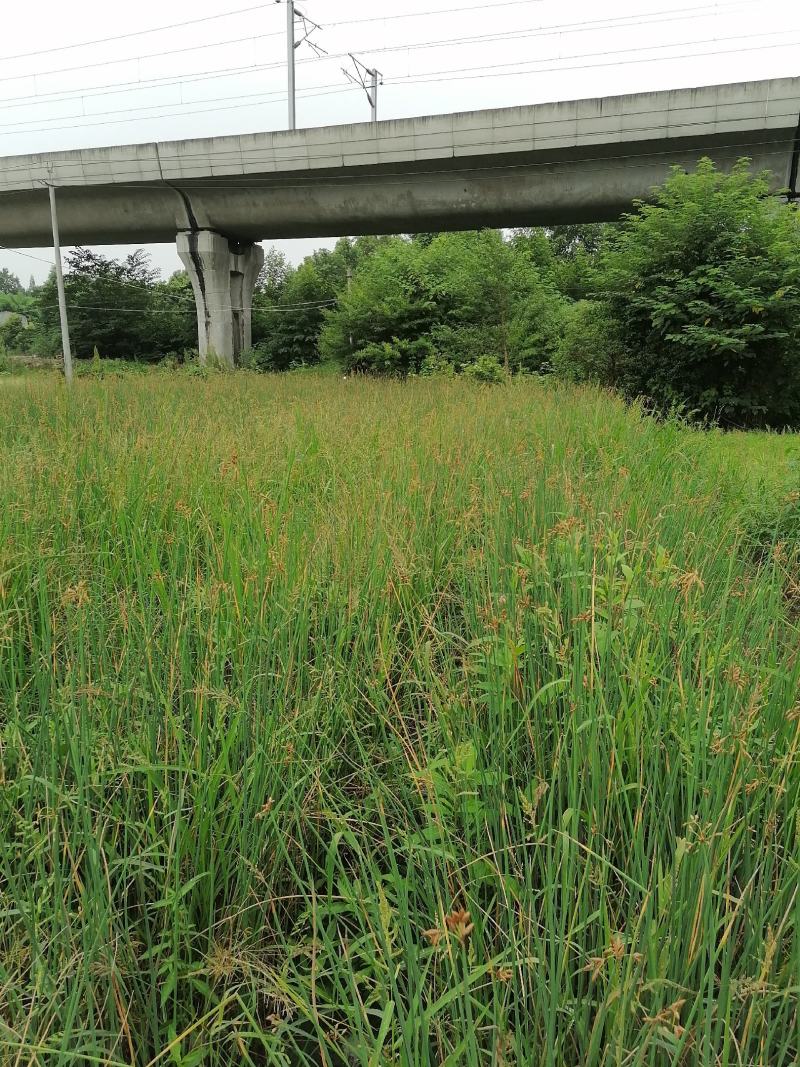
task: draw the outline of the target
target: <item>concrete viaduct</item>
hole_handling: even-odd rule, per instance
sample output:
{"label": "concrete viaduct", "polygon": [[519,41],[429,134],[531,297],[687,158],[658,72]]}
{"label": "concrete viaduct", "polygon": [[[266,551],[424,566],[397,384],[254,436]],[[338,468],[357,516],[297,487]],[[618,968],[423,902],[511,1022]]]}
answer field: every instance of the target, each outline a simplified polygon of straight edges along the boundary
{"label": "concrete viaduct", "polygon": [[725,170],[745,155],[774,176],[774,188],[796,198],[800,149],[800,77],[488,110],[391,121],[0,158],[0,242],[13,247],[42,247],[51,243],[47,184],[56,185],[61,235],[64,244],[145,243],[175,241],[196,293],[200,355],[210,352],[231,363],[250,343],[251,299],[264,254],[256,242],[266,239],[537,225],[615,219],[664,180],[673,164],[689,169],[706,154]]}

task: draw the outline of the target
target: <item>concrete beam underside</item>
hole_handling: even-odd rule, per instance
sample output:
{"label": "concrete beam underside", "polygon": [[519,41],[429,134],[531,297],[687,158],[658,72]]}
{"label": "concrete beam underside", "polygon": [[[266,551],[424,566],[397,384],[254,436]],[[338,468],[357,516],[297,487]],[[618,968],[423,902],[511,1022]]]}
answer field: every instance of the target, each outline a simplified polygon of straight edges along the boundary
{"label": "concrete beam underside", "polygon": [[257,244],[235,242],[212,230],[196,230],[177,234],[177,251],[191,279],[197,310],[199,355],[202,364],[213,358],[234,367],[252,344],[252,300],[255,284],[264,261],[264,250]]}
{"label": "concrete beam underside", "polygon": [[[539,153],[433,161],[421,168],[408,165],[351,167],[299,175],[258,173],[243,179],[216,177],[184,180],[179,187],[165,183],[65,185],[59,188],[59,221],[63,244],[105,244],[172,241],[177,231],[208,230],[245,242],[277,239],[510,226],[526,226],[613,220],[667,179],[672,165],[692,170],[702,156],[710,156],[721,170],[728,170],[746,153],[752,160],[753,171],[771,171],[775,191],[792,186],[793,161],[800,146],[796,116],[792,128],[757,136],[760,144],[744,146],[741,139],[701,139],[693,143],[651,142],[619,147],[613,152],[606,146],[566,150],[555,156]],[[46,247],[51,238],[47,189],[0,192],[0,242],[15,247]]]}

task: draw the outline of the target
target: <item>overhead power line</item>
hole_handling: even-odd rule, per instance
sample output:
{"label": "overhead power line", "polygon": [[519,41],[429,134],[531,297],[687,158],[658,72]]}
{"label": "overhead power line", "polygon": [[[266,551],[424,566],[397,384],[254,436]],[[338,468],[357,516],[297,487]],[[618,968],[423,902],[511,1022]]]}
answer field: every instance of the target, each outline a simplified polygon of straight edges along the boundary
{"label": "overhead power line", "polygon": [[[169,315],[177,313],[196,314],[196,307],[163,309],[147,308],[122,308],[105,305],[84,305],[74,303],[68,300],[67,304],[69,309],[113,312],[117,314],[136,314],[140,316],[152,314],[165,314]],[[290,313],[301,310],[315,310],[335,304],[339,300],[333,299],[311,305],[271,305],[267,307],[251,307],[251,314]],[[216,309],[222,312],[242,310],[232,306]],[[41,305],[41,308],[54,308],[59,305]]]}
{"label": "overhead power line", "polygon": [[[20,53],[10,55],[0,56],[0,62],[9,61],[94,46],[191,26],[232,17],[257,11],[265,12],[272,7],[272,3],[262,3],[256,5],[217,14],[120,34]],[[485,12],[483,5],[429,10],[402,14],[344,20],[325,24],[330,28],[357,24],[400,19],[409,19],[468,11]],[[545,2],[545,0],[501,0],[493,4],[493,8],[501,8],[526,5]]]}
{"label": "overhead power line", "polygon": [[[629,15],[597,20],[548,26],[531,27],[488,34],[479,34],[388,46],[360,47],[359,53],[372,52],[401,51],[408,49],[447,47],[457,44],[479,43],[518,37],[546,36],[553,34],[592,28],[601,29],[606,22],[609,27],[628,24],[634,26],[647,24],[647,12],[633,16]],[[57,74],[129,63],[284,36],[282,30],[220,41],[208,42],[127,57],[109,59],[49,70],[2,76],[0,82],[21,81],[27,78],[48,77]],[[654,15],[665,15],[665,19],[653,19],[653,21],[679,21],[712,15],[728,8],[749,5],[753,0],[730,0],[722,4],[691,5],[676,11],[671,9],[648,13]],[[335,54],[329,58],[346,58],[349,52]],[[273,66],[281,66],[282,62]]]}
{"label": "overhead power line", "polygon": [[248,7],[160,26],[101,38],[55,46],[12,55],[0,56],[2,62],[65,51],[78,49],[152,34],[232,17],[257,11],[266,11],[271,5],[262,3]]}
{"label": "overhead power line", "polygon": [[[177,311],[183,311],[187,313],[196,313],[196,304],[192,298],[185,299],[177,294],[169,293],[161,293],[176,301],[176,306],[168,309],[127,309],[98,305],[84,305],[68,302],[71,308],[85,310],[98,310],[133,313],[172,314]],[[308,301],[289,304],[271,305],[265,308],[252,308],[253,313],[270,313],[274,311],[288,312],[302,310],[312,310],[337,303],[337,298],[318,301]],[[13,253],[45,264],[52,269],[53,265],[51,261],[16,248],[0,244],[0,250]],[[114,279],[115,284],[130,288],[134,288],[150,292],[155,291],[153,286],[121,279]],[[219,309],[224,311],[239,310],[232,306]],[[207,294],[222,292],[221,290],[206,290]],[[44,307],[57,308],[58,304],[44,305]],[[185,305],[178,308],[178,304]]]}
{"label": "overhead power line", "polygon": [[69,90],[61,89],[48,92],[0,98],[0,104],[7,108],[10,103],[11,109],[25,108],[38,103],[57,103],[88,98],[99,95],[105,96],[192,84],[217,78],[234,77],[271,68],[265,64],[249,64],[249,65],[214,69],[201,74],[193,74],[177,77],[172,74],[160,77],[123,82],[118,81]]}
{"label": "overhead power line", "polygon": [[[495,33],[417,42],[409,44],[382,45],[370,48],[366,47],[359,49],[361,54],[384,54],[392,52],[416,51],[434,48],[448,48],[481,43],[497,43],[541,36],[555,36],[565,32],[557,28],[526,29],[501,31]],[[600,51],[581,53],[560,58],[580,58],[584,56],[623,54],[633,51],[646,51],[659,48],[686,47],[698,44],[739,40],[751,40],[785,33],[786,29],[782,28],[757,34],[749,33],[706,38],[664,43],[656,45],[638,45],[634,48],[622,49],[605,49]],[[350,53],[345,53],[326,57],[332,59],[343,58]],[[299,62],[307,64],[317,61],[311,58]]]}
{"label": "overhead power line", "polygon": [[[114,110],[58,116],[51,120],[44,119],[40,121],[61,122],[66,119],[81,118],[93,119],[123,114],[129,114],[133,116],[129,121],[133,121],[138,117],[144,119],[166,117],[157,115],[134,115],[134,112],[150,111],[179,106],[191,107],[235,100],[259,100],[276,97],[282,100],[286,98],[286,89],[264,90],[252,93],[237,93],[221,97],[202,98],[180,102],[174,100],[162,103]],[[342,87],[340,83],[333,83],[325,85],[312,86],[307,90],[301,90],[298,95],[319,95],[319,90],[342,91],[353,91],[346,87]],[[45,132],[49,129],[65,129],[96,125],[99,123],[75,123],[71,126],[47,127],[37,130],[25,130],[19,132]],[[19,121],[0,125],[0,131],[13,130],[17,127],[27,127],[30,120]],[[172,112],[171,115],[181,115],[185,112]],[[184,114],[194,114],[198,112],[192,111]]]}
{"label": "overhead power line", "polygon": [[[76,99],[82,100],[98,95],[106,96],[112,93],[146,91],[150,89],[192,84],[219,76],[224,77],[257,72],[281,67],[283,62],[275,62],[225,68],[196,75],[178,76],[170,75],[165,77],[131,81],[126,83],[110,83],[68,90],[57,90],[47,93],[38,93],[3,98],[1,103],[14,109],[29,106],[30,102],[58,102]],[[629,25],[642,26],[677,21],[686,21],[715,15],[729,8],[738,8],[752,0],[732,0],[722,4],[693,5],[678,9],[663,9],[644,11],[635,16],[627,15],[594,20],[583,20],[540,27],[530,33],[542,36],[617,28],[623,28]],[[399,46],[400,50],[406,48],[415,46]]]}
{"label": "overhead power line", "polygon": [[[447,14],[476,12],[486,14],[486,5],[478,5],[431,9],[420,11],[335,21],[325,23],[326,28],[334,28],[342,26],[380,22],[412,19]],[[492,11],[499,8],[506,8],[546,2],[546,0],[500,0],[491,4]]]}
{"label": "overhead power line", "polygon": [[[732,55],[750,51],[764,51],[777,48],[796,47],[800,40],[788,38],[771,44],[758,44],[742,47],[703,50],[686,55],[668,56],[663,55],[624,59],[610,59],[604,62],[581,63],[568,65],[539,66],[516,71],[497,71],[506,64],[475,68],[458,68],[437,72],[444,75],[455,75],[452,77],[419,77],[394,79],[390,84],[398,86],[404,84],[427,84],[446,81],[459,81],[495,77],[512,77],[527,74],[548,73],[631,65],[642,63],[664,62],[721,55]],[[697,41],[628,49],[623,51],[639,53],[651,49],[673,47],[677,48],[692,47],[706,41]],[[586,53],[578,55],[562,57],[557,61],[543,60],[538,63],[554,62],[559,64],[565,59],[576,59],[589,58],[594,54]],[[714,38],[719,41],[749,39],[761,36],[778,35],[778,30],[774,34],[758,35],[746,35],[734,38]],[[608,52],[607,56],[623,54]],[[484,70],[488,73],[477,73]]]}
{"label": "overhead power line", "polygon": [[90,63],[81,63],[74,66],[55,68],[51,70],[12,75],[5,75],[0,78],[0,82],[21,81],[27,78],[36,78],[47,77],[61,73],[71,73],[76,71],[137,62],[148,59],[159,58],[260,40],[283,35],[279,32],[253,35],[220,41],[207,42],[175,49],[169,49],[135,56],[97,61]]}
{"label": "overhead power line", "polygon": [[[518,63],[466,68],[449,68],[438,71],[423,72],[410,77],[387,80],[386,84],[396,87],[452,81],[521,76],[528,74],[560,72],[576,69],[599,69],[605,67],[657,62],[668,62],[680,59],[735,54],[743,52],[796,46],[800,42],[786,38],[771,44],[753,44],[743,47],[703,50],[680,56],[662,55],[643,55],[644,52],[674,48],[685,48],[711,42],[733,42],[779,35],[780,31],[769,31],[759,35],[743,35],[625,49],[612,53],[607,51],[563,56],[556,60],[522,61]],[[216,100],[236,99],[240,103],[226,107],[209,106],[215,99],[193,101],[183,106],[203,105],[198,109],[177,111],[148,116],[137,115],[131,118],[107,119],[97,122],[82,122],[66,125],[47,126],[25,129],[25,133],[54,132],[139,121],[153,121],[206,113],[241,109],[241,100],[250,98],[239,95]],[[322,95],[334,95],[356,91],[355,87],[332,87],[313,88],[297,94],[307,99]],[[258,102],[280,102],[286,94],[276,90],[249,95],[256,98],[250,106],[257,106]],[[564,60],[587,60],[596,57],[621,56],[636,52],[635,58],[615,58],[600,62],[584,62],[574,65],[563,65]],[[132,110],[138,112],[149,109],[145,107],[111,112],[107,114],[123,114]],[[522,68],[513,70],[498,69],[509,65]],[[153,105],[154,108],[176,105]],[[0,128],[9,129],[18,124]],[[9,169],[29,169],[25,167]]]}
{"label": "overhead power line", "polygon": [[[245,98],[240,95],[223,99],[237,99],[238,103],[227,106],[207,106],[211,101],[193,101],[192,105],[198,104],[203,105],[188,111],[178,111],[148,116],[135,116],[131,118],[107,119],[97,122],[80,122],[69,125],[51,126],[15,131],[20,133],[57,132],[65,130],[90,128],[98,126],[113,125],[139,121],[156,121],[177,117],[185,117],[212,112],[218,112],[242,110],[241,100]],[[327,96],[360,91],[353,86],[325,87],[325,91],[319,92],[298,91],[298,98],[308,99],[320,96]],[[254,100],[246,107],[256,107],[261,103],[278,104],[286,100],[287,95],[285,90],[276,90],[254,95],[259,98]]]}

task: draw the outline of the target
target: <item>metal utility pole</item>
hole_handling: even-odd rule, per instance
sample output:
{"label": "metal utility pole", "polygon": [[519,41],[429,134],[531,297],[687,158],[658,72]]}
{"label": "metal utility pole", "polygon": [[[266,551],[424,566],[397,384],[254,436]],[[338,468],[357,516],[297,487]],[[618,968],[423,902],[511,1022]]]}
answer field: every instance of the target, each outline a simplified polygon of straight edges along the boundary
{"label": "metal utility pole", "polygon": [[378,83],[379,73],[376,68],[371,71],[371,94],[367,94],[371,105],[371,122],[378,122],[377,100],[378,102]]}
{"label": "metal utility pole", "polygon": [[[319,57],[327,52],[323,48],[310,40],[311,34],[322,27],[309,18],[296,8],[294,0],[285,0],[287,11],[287,60],[288,82],[288,128],[291,132],[296,130],[296,90],[295,67],[295,53],[302,44],[307,43]],[[296,23],[299,18],[304,34],[298,41],[296,38]],[[279,4],[282,0],[276,0]]]}
{"label": "metal utility pole", "polygon": [[371,107],[371,122],[378,122],[378,94],[379,80],[383,77],[377,69],[369,69],[353,55],[349,54],[355,68],[356,76],[343,67],[342,70],[346,77],[364,90]]}
{"label": "metal utility pole", "polygon": [[70,343],[60,244],[55,193],[55,186],[48,182],[54,251],[55,266],[61,330],[65,379],[67,384],[71,384],[73,376],[72,358]]}
{"label": "metal utility pole", "polygon": [[287,51],[288,73],[288,129],[292,131],[296,130],[295,72],[295,13],[294,0],[286,0],[287,12]]}

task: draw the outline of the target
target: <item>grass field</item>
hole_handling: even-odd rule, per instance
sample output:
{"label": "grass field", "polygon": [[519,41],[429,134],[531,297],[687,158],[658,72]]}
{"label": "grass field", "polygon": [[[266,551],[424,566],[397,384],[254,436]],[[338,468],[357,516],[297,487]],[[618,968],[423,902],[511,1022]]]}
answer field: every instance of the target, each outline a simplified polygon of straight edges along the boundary
{"label": "grass field", "polygon": [[76,384],[71,397],[50,374],[4,381],[0,397],[0,1064],[417,1066],[794,1065],[800,1056],[800,742],[796,438],[709,435],[648,421],[603,393],[523,382],[488,390],[462,382],[377,383],[312,374],[194,378],[161,372]]}

